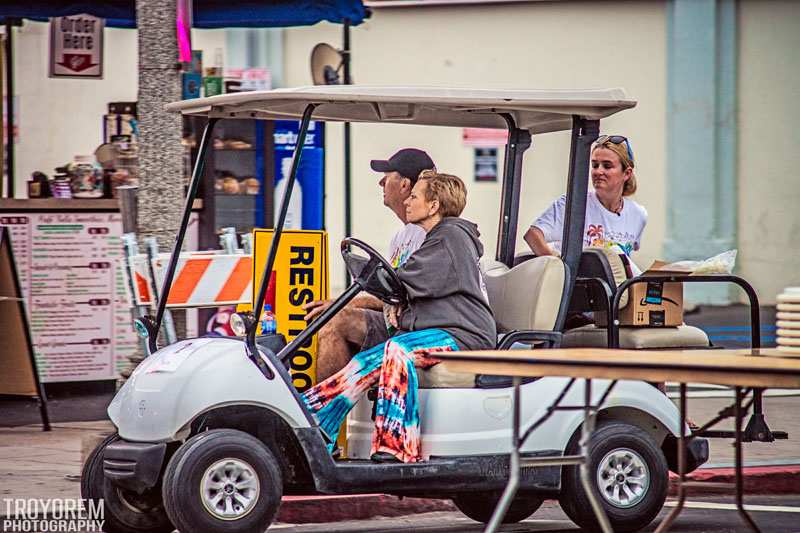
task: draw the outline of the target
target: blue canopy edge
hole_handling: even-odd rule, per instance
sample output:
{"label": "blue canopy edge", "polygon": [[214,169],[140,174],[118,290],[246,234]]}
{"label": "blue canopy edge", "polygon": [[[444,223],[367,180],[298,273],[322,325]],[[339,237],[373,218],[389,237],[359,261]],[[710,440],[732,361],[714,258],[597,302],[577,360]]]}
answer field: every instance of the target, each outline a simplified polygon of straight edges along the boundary
{"label": "blue canopy edge", "polygon": [[[193,0],[193,27],[205,29],[239,27],[284,27],[312,25],[322,21],[342,24],[347,18],[353,26],[360,24],[367,15],[362,0],[242,0],[235,2],[228,0]],[[18,1],[0,0],[0,19],[11,18],[23,18],[45,21],[50,17],[73,15],[85,13],[106,19],[106,25],[110,27],[136,28],[135,0],[107,0],[100,2],[89,0],[78,1],[30,0],[24,3]]]}

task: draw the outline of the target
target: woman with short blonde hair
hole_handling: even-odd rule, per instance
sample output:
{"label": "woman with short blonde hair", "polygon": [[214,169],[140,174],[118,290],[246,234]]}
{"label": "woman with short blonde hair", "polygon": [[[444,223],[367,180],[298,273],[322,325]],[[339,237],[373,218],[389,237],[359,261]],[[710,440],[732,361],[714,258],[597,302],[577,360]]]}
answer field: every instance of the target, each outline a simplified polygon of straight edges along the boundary
{"label": "woman with short blonde hair", "polygon": [[427,186],[425,193],[426,200],[430,202],[434,201],[438,201],[440,206],[439,211],[442,217],[455,217],[460,216],[466,205],[466,199],[467,195],[466,188],[462,180],[458,177],[453,175],[438,173],[432,170],[426,170],[420,173],[419,180],[426,180]]}
{"label": "woman with short blonde hair", "polygon": [[342,370],[304,393],[303,400],[321,426],[334,441],[342,422],[359,397],[375,384],[379,384],[375,415],[375,429],[371,451],[373,460],[413,462],[421,460],[417,367],[428,368],[439,363],[434,354],[442,351],[492,349],[496,342],[496,326],[485,294],[478,263],[483,251],[476,225],[459,217],[466,204],[466,187],[461,179],[452,175],[424,170],[405,202],[407,221],[421,227],[426,233],[423,243],[396,272],[406,291],[408,303],[403,309],[392,309],[390,321],[397,331],[388,341],[356,354]]}

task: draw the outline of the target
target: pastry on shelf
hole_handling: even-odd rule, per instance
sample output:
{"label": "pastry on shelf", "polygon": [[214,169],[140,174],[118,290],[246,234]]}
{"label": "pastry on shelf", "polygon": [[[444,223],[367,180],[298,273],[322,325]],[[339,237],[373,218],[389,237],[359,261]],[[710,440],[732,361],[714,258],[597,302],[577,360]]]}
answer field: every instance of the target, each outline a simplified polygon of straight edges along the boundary
{"label": "pastry on shelf", "polygon": [[244,187],[244,193],[248,195],[255,195],[259,194],[260,184],[259,180],[253,177],[248,177],[243,180],[242,184]]}
{"label": "pastry on shelf", "polygon": [[230,176],[223,179],[223,192],[227,194],[239,194],[240,190],[240,186],[239,181],[234,177]]}
{"label": "pastry on shelf", "polygon": [[246,141],[239,139],[229,139],[224,141],[225,148],[233,150],[241,150],[252,149],[252,144]]}

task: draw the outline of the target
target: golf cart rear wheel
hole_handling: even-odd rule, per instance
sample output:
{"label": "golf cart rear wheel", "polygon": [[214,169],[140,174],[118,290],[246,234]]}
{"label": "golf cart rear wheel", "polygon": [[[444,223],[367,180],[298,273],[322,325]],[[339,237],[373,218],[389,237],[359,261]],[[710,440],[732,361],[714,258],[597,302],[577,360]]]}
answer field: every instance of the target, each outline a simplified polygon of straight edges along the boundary
{"label": "golf cart rear wheel", "polygon": [[83,499],[93,501],[95,508],[103,507],[104,531],[116,533],[169,532],[175,530],[162,504],[160,485],[147,490],[142,495],[118,487],[105,477],[103,470],[103,457],[106,447],[120,438],[115,434],[104,439],[89,455],[83,468],[81,479],[81,495]]}
{"label": "golf cart rear wheel", "polygon": [[[489,522],[500,498],[500,493],[494,492],[489,494],[485,493],[469,493],[461,494],[453,498],[453,503],[466,516],[478,522],[487,523]],[[518,494],[511,503],[502,521],[503,524],[516,523],[526,519],[535,513],[542,504],[543,499],[535,495]]]}
{"label": "golf cart rear wheel", "polygon": [[179,531],[262,532],[267,529],[276,515],[282,495],[282,478],[280,468],[272,453],[260,440],[240,430],[219,429],[201,433],[189,439],[178,450],[169,462],[164,478],[163,489],[165,509]]}
{"label": "golf cart rear wheel", "polygon": [[[593,434],[589,449],[590,477],[598,500],[604,508],[614,531],[635,531],[648,525],[657,515],[665,502],[668,486],[668,467],[662,451],[649,434],[637,426],[620,422],[608,422],[600,425]],[[599,528],[589,500],[582,487],[578,465],[562,467],[562,493],[559,500],[563,511],[577,524],[586,530],[595,530]],[[569,455],[579,453],[579,432],[571,441],[566,453]]]}

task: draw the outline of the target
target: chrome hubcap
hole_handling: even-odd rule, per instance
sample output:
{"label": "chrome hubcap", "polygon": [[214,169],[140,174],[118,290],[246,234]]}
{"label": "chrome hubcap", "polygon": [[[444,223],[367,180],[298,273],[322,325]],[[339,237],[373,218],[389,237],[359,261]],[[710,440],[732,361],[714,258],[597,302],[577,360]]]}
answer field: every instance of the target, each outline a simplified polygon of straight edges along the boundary
{"label": "chrome hubcap", "polygon": [[607,502],[616,507],[623,508],[628,508],[636,505],[644,498],[648,490],[650,482],[650,474],[647,465],[640,455],[632,450],[625,448],[618,448],[605,455],[599,463],[597,471],[597,484],[600,493]]}
{"label": "chrome hubcap", "polygon": [[217,518],[224,520],[237,520],[248,514],[254,507],[258,499],[260,490],[259,480],[252,466],[241,459],[226,458],[212,464],[205,472],[201,480],[201,499],[206,510]]}

